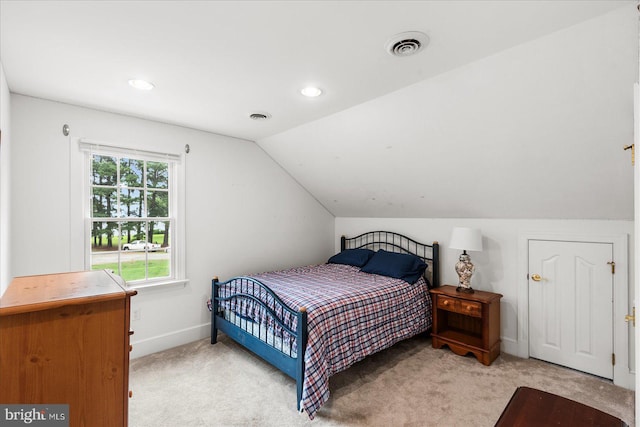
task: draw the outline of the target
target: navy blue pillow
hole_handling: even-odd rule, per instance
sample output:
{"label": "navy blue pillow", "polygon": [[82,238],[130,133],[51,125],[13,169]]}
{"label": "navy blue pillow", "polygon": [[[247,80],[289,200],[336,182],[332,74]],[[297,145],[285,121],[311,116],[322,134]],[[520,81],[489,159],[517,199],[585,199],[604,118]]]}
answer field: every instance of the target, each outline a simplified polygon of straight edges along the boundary
{"label": "navy blue pillow", "polygon": [[343,264],[355,266],[360,267],[364,266],[375,253],[374,251],[367,249],[346,249],[335,255],[331,257],[328,261],[328,263]]}
{"label": "navy blue pillow", "polygon": [[375,254],[360,271],[383,275],[390,277],[401,279],[411,284],[415,283],[423,274],[428,265],[418,257],[414,255],[388,252],[383,250],[379,250]]}

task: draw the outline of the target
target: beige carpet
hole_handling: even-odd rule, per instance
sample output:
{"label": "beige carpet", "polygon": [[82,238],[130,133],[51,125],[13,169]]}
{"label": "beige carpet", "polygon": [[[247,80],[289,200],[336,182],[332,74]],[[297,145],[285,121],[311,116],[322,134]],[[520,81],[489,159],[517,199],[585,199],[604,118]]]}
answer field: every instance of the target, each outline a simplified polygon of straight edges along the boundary
{"label": "beige carpet", "polygon": [[221,333],[218,342],[212,346],[207,339],[131,361],[130,384],[133,394],[129,408],[129,425],[135,427],[253,426],[493,426],[518,385],[527,386],[551,392],[594,407],[621,418],[631,426],[635,426],[634,409],[634,392],[615,386],[609,381],[532,359],[526,360],[503,354],[489,367],[482,366],[473,356],[459,357],[446,348],[436,350],[431,347],[431,339],[423,336],[404,341],[387,350],[371,356],[330,379],[331,397],[312,421],[295,410],[296,382],[242,348]]}

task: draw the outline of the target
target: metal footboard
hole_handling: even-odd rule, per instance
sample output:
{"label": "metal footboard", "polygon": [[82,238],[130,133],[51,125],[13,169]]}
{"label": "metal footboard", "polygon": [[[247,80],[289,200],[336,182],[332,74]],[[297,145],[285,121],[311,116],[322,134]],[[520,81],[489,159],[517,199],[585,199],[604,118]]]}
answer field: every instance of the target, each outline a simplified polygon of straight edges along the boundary
{"label": "metal footboard", "polygon": [[305,307],[294,309],[288,306],[267,286],[256,279],[242,276],[221,283],[216,276],[212,279],[211,343],[216,344],[218,330],[223,332],[235,341],[296,380],[297,390],[297,408],[301,410],[302,391],[304,376],[304,354],[308,337],[307,312]]}

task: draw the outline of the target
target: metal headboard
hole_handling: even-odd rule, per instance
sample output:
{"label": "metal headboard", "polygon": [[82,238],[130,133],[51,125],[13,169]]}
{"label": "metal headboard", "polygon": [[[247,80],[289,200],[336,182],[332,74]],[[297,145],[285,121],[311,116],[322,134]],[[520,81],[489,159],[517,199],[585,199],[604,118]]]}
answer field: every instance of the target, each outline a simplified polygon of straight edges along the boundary
{"label": "metal headboard", "polygon": [[362,248],[369,249],[376,251],[380,249],[390,252],[401,253],[406,253],[416,255],[429,265],[425,272],[425,276],[431,288],[440,286],[439,257],[439,243],[434,241],[432,245],[423,244],[405,236],[394,232],[384,231],[371,231],[352,238],[341,236],[341,250]]}

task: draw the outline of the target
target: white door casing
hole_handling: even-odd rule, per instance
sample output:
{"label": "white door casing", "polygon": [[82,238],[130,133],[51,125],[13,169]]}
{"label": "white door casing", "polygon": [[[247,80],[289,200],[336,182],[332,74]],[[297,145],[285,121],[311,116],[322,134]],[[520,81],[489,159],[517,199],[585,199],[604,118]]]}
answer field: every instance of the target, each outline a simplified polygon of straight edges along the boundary
{"label": "white door casing", "polygon": [[613,366],[612,362],[613,346],[613,276],[611,262],[613,258],[613,248],[611,243],[572,242],[561,241],[529,240],[529,320],[530,356],[613,380]]}
{"label": "white door casing", "polygon": [[[634,161],[634,243],[634,260],[635,264],[634,269],[635,274],[633,282],[635,301],[633,302],[634,306],[640,301],[640,265],[637,261],[640,256],[640,173],[638,161]],[[636,149],[640,149],[640,113],[640,87],[638,83],[635,83],[634,88],[634,142]],[[635,382],[636,397],[635,400],[636,406],[635,414],[636,422],[640,419],[640,393],[637,392],[640,390],[640,378],[636,377]],[[636,370],[640,363],[640,352],[636,347],[634,355],[634,359]],[[640,341],[640,328],[634,327],[634,334],[636,346]],[[640,31],[639,33],[639,50],[640,48]],[[640,65],[638,71],[640,74]]]}

